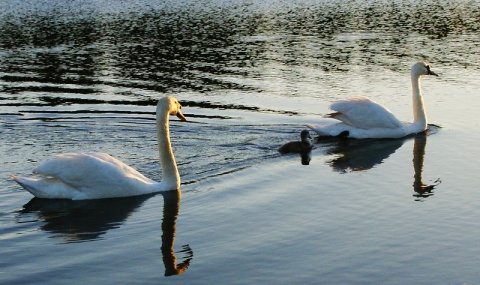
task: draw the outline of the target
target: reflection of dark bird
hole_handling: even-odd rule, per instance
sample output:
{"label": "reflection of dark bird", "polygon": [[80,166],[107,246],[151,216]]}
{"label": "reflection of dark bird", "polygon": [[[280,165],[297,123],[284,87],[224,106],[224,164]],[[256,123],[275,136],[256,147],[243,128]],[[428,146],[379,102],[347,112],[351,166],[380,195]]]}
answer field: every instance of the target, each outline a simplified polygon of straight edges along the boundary
{"label": "reflection of dark bird", "polygon": [[177,191],[171,191],[163,192],[162,195],[164,199],[164,205],[162,227],[162,243],[161,250],[163,258],[163,262],[165,267],[165,276],[179,275],[184,273],[188,268],[193,257],[193,252],[188,245],[183,245],[181,252],[186,255],[186,256],[182,262],[177,264],[177,260],[174,249],[174,243],[176,228],[176,222],[179,212],[181,195],[179,190]]}
{"label": "reflection of dark bird", "polygon": [[311,149],[310,149],[307,151],[301,152],[300,154],[301,160],[301,164],[304,165],[308,165],[310,164],[311,156]]}
{"label": "reflection of dark bird", "polygon": [[310,141],[311,137],[309,131],[307,130],[302,130],[301,135],[300,133],[301,140],[299,141],[295,141],[289,142],[281,146],[278,150],[279,152],[283,154],[290,153],[300,153],[309,151],[312,147],[312,143]]}
{"label": "reflection of dark bird", "polygon": [[109,230],[117,228],[145,201],[154,195],[142,195],[133,197],[76,201],[61,199],[44,199],[34,198],[24,205],[18,216],[19,221],[29,218],[33,215],[37,216],[34,220],[43,222],[41,229],[47,232],[53,233],[54,237],[59,237],[64,238],[66,242],[78,242],[98,239]]}

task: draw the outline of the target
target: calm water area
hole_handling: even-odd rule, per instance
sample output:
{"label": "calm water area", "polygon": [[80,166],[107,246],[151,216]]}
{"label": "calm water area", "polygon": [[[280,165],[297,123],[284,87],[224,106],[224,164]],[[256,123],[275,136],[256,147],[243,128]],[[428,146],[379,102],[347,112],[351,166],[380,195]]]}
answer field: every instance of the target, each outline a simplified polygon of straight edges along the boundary
{"label": "calm water area", "polygon": [[[453,0],[333,1],[262,1],[50,0],[30,1],[0,0],[0,284],[480,284],[480,200],[478,164],[480,89],[480,1]],[[179,99],[188,122],[170,118],[172,144],[182,179],[181,196],[174,192],[128,198],[85,201],[44,200],[35,198],[11,180],[10,175],[29,175],[34,167],[54,154],[72,151],[102,151],[120,159],[154,180],[161,180],[155,129],[155,106],[158,99],[169,94]],[[308,156],[278,154],[277,148],[288,141],[298,140],[305,123],[323,123],[332,101],[362,94],[386,106],[403,121],[412,121],[410,67],[417,61],[427,61],[439,77],[425,76],[421,83],[430,127],[428,133],[400,139],[366,140],[317,139],[312,131],[314,148]]]}

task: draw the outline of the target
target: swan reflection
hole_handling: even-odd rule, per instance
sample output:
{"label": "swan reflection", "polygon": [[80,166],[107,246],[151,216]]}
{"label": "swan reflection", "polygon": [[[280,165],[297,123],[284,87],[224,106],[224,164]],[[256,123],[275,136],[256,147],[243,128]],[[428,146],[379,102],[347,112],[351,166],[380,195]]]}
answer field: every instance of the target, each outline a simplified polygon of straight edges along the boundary
{"label": "swan reflection", "polygon": [[429,184],[424,183],[422,175],[425,156],[425,152],[427,139],[427,133],[422,133],[402,139],[383,139],[377,140],[373,139],[357,140],[338,140],[334,141],[332,146],[327,150],[327,154],[335,154],[340,156],[326,162],[335,170],[341,173],[345,173],[351,171],[363,171],[368,170],[382,163],[408,140],[413,137],[414,141],[413,154],[413,159],[414,177],[413,188],[415,192],[414,196],[418,202],[423,200],[423,199],[433,195],[433,189],[442,181],[438,179]]}
{"label": "swan reflection", "polygon": [[327,150],[327,154],[334,154],[339,156],[326,162],[337,172],[344,173],[351,171],[362,171],[370,169],[381,163],[402,146],[406,139],[364,139],[360,140],[342,139],[336,141],[333,146]]}
{"label": "swan reflection", "polygon": [[185,255],[183,261],[177,264],[177,260],[174,248],[174,242],[176,230],[176,221],[179,213],[181,193],[179,191],[169,191],[161,193],[164,199],[163,217],[162,226],[162,243],[161,250],[163,258],[163,262],[165,267],[165,276],[179,275],[184,273],[187,269],[193,256],[193,252],[190,248],[188,244],[182,246],[182,250],[180,252]]}
{"label": "swan reflection", "polygon": [[133,197],[119,198],[75,201],[63,199],[46,199],[34,198],[24,205],[18,216],[19,223],[31,221],[33,216],[33,221],[42,221],[43,223],[40,228],[44,231],[52,233],[56,237],[63,237],[67,243],[94,240],[100,239],[102,235],[111,229],[117,228],[145,201],[154,195],[143,195]]}
{"label": "swan reflection", "polygon": [[[119,228],[121,224],[147,200],[156,194],[145,195],[120,198],[74,201],[62,199],[46,199],[34,198],[24,205],[17,218],[17,223],[25,223],[35,221],[42,221],[41,230],[52,233],[54,237],[61,237],[67,243],[97,240],[109,230]],[[164,201],[162,225],[162,241],[161,250],[165,271],[165,276],[178,275],[184,273],[193,257],[193,252],[188,245],[183,245],[180,251],[185,257],[179,264],[174,249],[174,243],[176,228],[176,221],[179,213],[181,192],[177,191],[169,191],[161,193]]]}

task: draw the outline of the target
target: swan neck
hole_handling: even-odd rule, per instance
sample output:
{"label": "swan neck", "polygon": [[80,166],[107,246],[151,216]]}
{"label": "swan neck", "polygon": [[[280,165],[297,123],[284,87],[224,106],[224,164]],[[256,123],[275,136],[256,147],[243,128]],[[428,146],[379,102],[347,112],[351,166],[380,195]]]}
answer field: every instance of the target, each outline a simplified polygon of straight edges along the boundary
{"label": "swan neck", "polygon": [[426,129],[427,125],[427,119],[424,105],[423,98],[421,91],[420,75],[417,74],[412,72],[411,76],[412,84],[412,101],[413,105],[414,123],[423,125],[423,129]]}
{"label": "swan neck", "polygon": [[180,188],[180,178],[178,170],[171,145],[169,129],[169,119],[168,106],[163,106],[160,102],[157,106],[156,119],[158,144],[159,150],[160,162],[162,170],[162,183],[171,190]]}

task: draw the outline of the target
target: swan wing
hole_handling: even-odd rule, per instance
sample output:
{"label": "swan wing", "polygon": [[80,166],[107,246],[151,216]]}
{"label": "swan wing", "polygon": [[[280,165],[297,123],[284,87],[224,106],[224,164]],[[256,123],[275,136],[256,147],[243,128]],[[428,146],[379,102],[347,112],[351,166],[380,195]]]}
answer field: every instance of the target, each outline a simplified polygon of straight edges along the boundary
{"label": "swan wing", "polygon": [[114,188],[123,185],[121,188],[128,186],[132,187],[135,182],[146,183],[152,183],[153,181],[147,178],[137,171],[119,160],[104,153],[65,153],[54,156],[52,159],[46,161],[33,170],[37,173],[47,177],[58,179],[70,187],[80,191],[87,191],[102,188]]}
{"label": "swan wing", "polygon": [[336,112],[326,115],[326,117],[337,119],[348,125],[361,129],[384,128],[397,128],[402,127],[403,124],[393,115],[393,113],[383,106],[363,96],[357,96],[345,100],[341,100],[334,103],[329,107]]}
{"label": "swan wing", "polygon": [[90,153],[85,153],[90,156],[95,157],[104,162],[109,163],[121,170],[121,174],[125,175],[132,177],[135,177],[140,180],[147,182],[151,182],[151,179],[149,179],[132,167],[113,157],[105,153],[97,152],[88,152]]}

